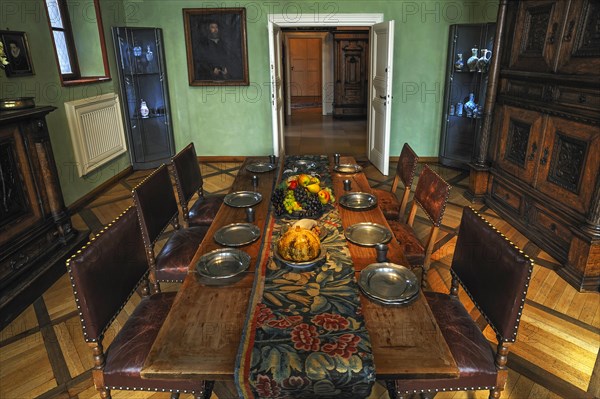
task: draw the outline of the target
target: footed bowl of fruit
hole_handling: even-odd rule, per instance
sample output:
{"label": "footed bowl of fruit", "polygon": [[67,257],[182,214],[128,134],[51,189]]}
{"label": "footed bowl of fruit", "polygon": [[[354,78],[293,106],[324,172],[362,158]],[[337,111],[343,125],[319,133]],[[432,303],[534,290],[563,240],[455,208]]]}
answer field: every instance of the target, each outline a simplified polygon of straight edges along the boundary
{"label": "footed bowl of fruit", "polygon": [[276,217],[285,217],[297,219],[308,218],[316,219],[320,217],[329,206],[336,201],[331,188],[322,186],[321,182],[318,177],[304,174],[290,176],[276,187],[271,198],[271,202],[273,206]]}

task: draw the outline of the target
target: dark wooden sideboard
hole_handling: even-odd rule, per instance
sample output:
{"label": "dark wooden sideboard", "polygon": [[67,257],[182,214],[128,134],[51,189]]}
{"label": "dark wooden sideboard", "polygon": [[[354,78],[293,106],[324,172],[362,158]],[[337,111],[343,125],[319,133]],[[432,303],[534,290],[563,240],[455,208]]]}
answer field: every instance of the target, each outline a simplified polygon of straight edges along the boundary
{"label": "dark wooden sideboard", "polygon": [[66,271],[64,260],[88,239],[88,231],[82,232],[73,229],[62,195],[45,118],[55,107],[46,106],[20,110],[0,112],[0,330],[9,323],[58,279]]}
{"label": "dark wooden sideboard", "polygon": [[[600,0],[523,0],[501,2],[499,13],[501,48],[497,62],[498,81],[496,87],[488,86],[488,91],[497,89],[489,140],[485,133],[480,138],[481,148],[473,163],[470,188],[476,195],[484,190],[485,203],[505,217],[524,234],[561,263],[557,273],[579,290],[599,291],[600,287],[600,43],[598,32],[600,24]],[[486,189],[481,191],[477,181],[487,170]]]}

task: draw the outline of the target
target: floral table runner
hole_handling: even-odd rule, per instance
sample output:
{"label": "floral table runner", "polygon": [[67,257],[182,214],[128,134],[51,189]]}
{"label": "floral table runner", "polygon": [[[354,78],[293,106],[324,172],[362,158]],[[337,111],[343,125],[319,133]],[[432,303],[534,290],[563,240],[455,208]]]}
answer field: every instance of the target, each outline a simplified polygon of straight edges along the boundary
{"label": "floral table runner", "polygon": [[[281,228],[289,221],[272,218],[265,237],[265,245],[256,274],[248,314],[236,365],[236,383],[241,398],[366,398],[370,393],[375,377],[375,372],[369,337],[361,311],[359,292],[354,276],[354,268],[346,242],[339,214],[335,207],[329,207],[319,220],[328,230],[328,234],[323,240],[321,245],[327,252],[327,262],[310,271],[281,267],[272,259],[273,244]],[[318,174],[322,183],[327,186],[332,186],[326,156],[290,157],[285,160],[283,179],[292,174],[307,172]],[[300,172],[295,165],[300,159],[303,166],[309,161],[310,170]]]}

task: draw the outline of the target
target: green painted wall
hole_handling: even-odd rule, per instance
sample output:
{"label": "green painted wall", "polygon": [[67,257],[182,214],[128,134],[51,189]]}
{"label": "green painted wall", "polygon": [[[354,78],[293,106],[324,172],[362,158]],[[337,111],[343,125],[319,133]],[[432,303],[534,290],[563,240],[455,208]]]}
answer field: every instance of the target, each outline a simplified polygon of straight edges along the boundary
{"label": "green painted wall", "polygon": [[[53,150],[59,173],[60,182],[66,204],[69,205],[130,165],[129,157],[125,154],[81,179],[78,175],[66,118],[64,103],[70,101],[118,91],[116,79],[98,84],[90,84],[67,87],[61,86],[43,0],[20,0],[22,1],[3,2],[0,14],[0,26],[4,29],[27,32],[31,57],[35,72],[34,76],[8,78],[0,71],[0,98],[11,98],[25,96],[33,96],[37,105],[51,105],[58,108],[47,116],[47,119]],[[115,66],[110,26],[123,24],[125,19],[122,1],[102,1],[101,6],[112,77],[117,77]]]}
{"label": "green painted wall", "polygon": [[[30,77],[12,78],[0,77],[0,97],[34,96],[39,105],[52,105],[58,108],[47,117],[65,201],[69,205],[131,164],[128,155],[123,155],[103,168],[83,178],[78,177],[64,109],[64,102],[111,92],[119,92],[110,30],[110,26],[134,26],[161,27],[163,31],[176,145],[178,149],[194,140],[199,155],[258,155],[272,153],[267,27],[268,13],[286,14],[292,21],[300,15],[313,15],[318,11],[334,18],[337,13],[383,13],[386,20],[396,20],[395,41],[391,155],[399,154],[402,144],[407,140],[421,156],[437,156],[440,130],[448,28],[449,24],[490,22],[496,19],[497,0],[419,1],[256,1],[252,2],[220,1],[101,0],[101,5],[112,81],[66,88],[61,86],[42,0],[3,2],[0,17],[0,27],[27,32],[35,74]],[[250,86],[230,87],[190,87],[188,83],[182,8],[239,7],[247,7],[247,33]]]}
{"label": "green painted wall", "polygon": [[[176,144],[178,149],[193,140],[200,155],[250,155],[272,153],[272,147],[267,28],[268,13],[285,14],[293,21],[300,15],[314,15],[318,10],[333,19],[337,13],[383,13],[386,20],[395,20],[395,40],[391,155],[398,155],[405,140],[422,156],[437,156],[440,133],[449,24],[490,22],[496,19],[497,1],[258,1],[246,3],[237,1],[171,1],[167,2],[151,1],[125,1],[125,8],[129,10],[127,23],[131,26],[157,26],[163,29]],[[182,19],[182,8],[236,7],[241,5],[247,7],[247,40],[251,85],[247,87],[192,87],[188,85],[185,42]]]}

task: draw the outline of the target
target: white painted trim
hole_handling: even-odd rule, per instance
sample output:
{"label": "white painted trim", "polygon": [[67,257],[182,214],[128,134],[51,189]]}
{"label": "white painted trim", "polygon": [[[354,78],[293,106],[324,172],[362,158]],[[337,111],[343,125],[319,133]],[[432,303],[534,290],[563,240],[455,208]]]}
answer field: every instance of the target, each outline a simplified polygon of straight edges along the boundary
{"label": "white painted trim", "polygon": [[295,16],[291,16],[287,14],[268,14],[269,22],[282,27],[291,27],[336,26],[370,26],[384,21],[384,14],[380,13],[352,14],[322,13],[310,14]]}

